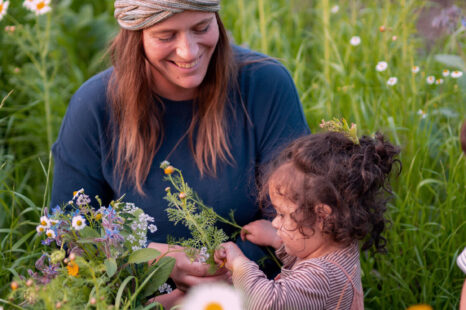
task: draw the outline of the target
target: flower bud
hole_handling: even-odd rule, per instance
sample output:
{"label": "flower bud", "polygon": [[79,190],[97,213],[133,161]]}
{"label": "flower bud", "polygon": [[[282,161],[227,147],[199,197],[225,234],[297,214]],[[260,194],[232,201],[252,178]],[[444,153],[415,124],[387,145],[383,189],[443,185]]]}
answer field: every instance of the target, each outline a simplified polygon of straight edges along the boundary
{"label": "flower bud", "polygon": [[33,281],[32,279],[28,279],[26,282],[26,286],[30,287],[31,286],[32,286],[34,282]]}
{"label": "flower bud", "polygon": [[186,193],[182,192],[179,194],[179,198],[181,199],[185,199],[186,197]]}
{"label": "flower bud", "polygon": [[13,291],[17,289],[18,289],[19,285],[16,281],[12,281],[10,284],[10,286]]}
{"label": "flower bud", "polygon": [[69,256],[69,260],[72,261],[74,261],[76,259],[76,255],[73,253],[72,252]]}
{"label": "flower bud", "polygon": [[97,301],[95,297],[92,297],[90,300],[90,304],[93,305],[95,305]]}
{"label": "flower bud", "polygon": [[164,170],[164,173],[167,175],[169,175],[173,173],[174,171],[174,167],[170,165],[171,166],[167,166]]}
{"label": "flower bud", "polygon": [[385,32],[386,29],[385,26],[384,27],[383,25],[379,27],[379,31],[381,32]]}
{"label": "flower bud", "polygon": [[51,262],[54,264],[56,264],[60,262],[64,259],[66,254],[64,250],[55,250],[57,251],[53,251],[51,255]]}
{"label": "flower bud", "polygon": [[61,302],[57,302],[55,306],[56,309],[60,309],[62,307],[62,303]]}

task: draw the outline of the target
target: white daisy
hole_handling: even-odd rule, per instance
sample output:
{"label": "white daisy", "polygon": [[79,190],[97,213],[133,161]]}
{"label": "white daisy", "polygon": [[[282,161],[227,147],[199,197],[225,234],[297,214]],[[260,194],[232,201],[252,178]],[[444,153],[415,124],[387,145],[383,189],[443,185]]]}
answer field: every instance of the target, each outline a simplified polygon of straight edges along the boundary
{"label": "white daisy", "polygon": [[450,71],[446,69],[442,71],[442,75],[445,77],[448,77],[450,73]]}
{"label": "white daisy", "polygon": [[72,227],[76,230],[80,230],[87,226],[84,218],[80,215],[76,215],[78,216],[73,217],[72,222]]}
{"label": "white daisy", "polygon": [[40,219],[40,225],[45,226],[43,227],[49,228],[51,224],[50,225],[50,221],[46,216],[42,216]]}
{"label": "white daisy", "polygon": [[23,6],[30,10],[33,10],[34,4],[34,2],[37,0],[26,0],[23,2]]}
{"label": "white daisy", "polygon": [[36,230],[39,235],[43,233],[47,230],[47,227],[41,225],[37,225],[39,226],[36,226]]}
{"label": "white daisy", "polygon": [[49,222],[51,226],[54,226],[58,224],[59,222],[59,220],[54,219],[50,219]]}
{"label": "white daisy", "polygon": [[48,229],[45,234],[46,234],[47,237],[51,239],[54,239],[56,235],[54,231],[52,229]]}
{"label": "white daisy", "polygon": [[431,85],[432,84],[435,82],[435,77],[433,76],[429,76],[426,78],[426,82]]}
{"label": "white daisy", "polygon": [[440,78],[441,79],[437,79],[435,83],[437,85],[445,83],[444,82],[444,80]]}
{"label": "white daisy", "polygon": [[418,66],[413,66],[411,69],[412,73],[416,74],[417,73],[420,71],[420,67]]}
{"label": "white daisy", "polygon": [[417,113],[417,114],[421,116],[422,120],[423,119],[427,117],[427,113],[421,109],[419,109]]}
{"label": "white daisy", "polygon": [[244,304],[243,297],[240,292],[233,287],[226,284],[216,282],[218,283],[209,283],[197,285],[190,290],[184,299],[180,309],[185,310],[203,310],[207,309],[230,310],[239,310],[244,309]]}
{"label": "white daisy", "polygon": [[385,71],[386,70],[388,66],[387,62],[383,61],[379,61],[381,62],[378,62],[376,66],[376,70],[379,72]]}
{"label": "white daisy", "polygon": [[32,9],[35,13],[37,15],[42,15],[47,13],[51,11],[51,9],[50,4],[51,0],[35,0],[33,3]]}
{"label": "white daisy", "polygon": [[2,0],[0,0],[0,20],[2,20],[4,16],[5,15],[6,15],[9,4],[9,1],[5,1],[5,2]]}
{"label": "white daisy", "polygon": [[78,190],[73,192],[73,199],[75,199],[80,195],[84,193],[84,189],[82,188]]}
{"label": "white daisy", "polygon": [[334,14],[338,12],[339,10],[339,6],[338,5],[334,5],[331,9],[330,12]]}
{"label": "white daisy", "polygon": [[395,77],[390,77],[387,82],[387,85],[392,86],[394,86],[397,82],[397,78]]}
{"label": "white daisy", "polygon": [[361,40],[359,36],[353,36],[350,40],[350,44],[353,46],[358,46],[361,42]]}
{"label": "white daisy", "polygon": [[454,78],[460,78],[463,74],[463,72],[462,71],[458,71],[456,70],[451,72],[451,77]]}

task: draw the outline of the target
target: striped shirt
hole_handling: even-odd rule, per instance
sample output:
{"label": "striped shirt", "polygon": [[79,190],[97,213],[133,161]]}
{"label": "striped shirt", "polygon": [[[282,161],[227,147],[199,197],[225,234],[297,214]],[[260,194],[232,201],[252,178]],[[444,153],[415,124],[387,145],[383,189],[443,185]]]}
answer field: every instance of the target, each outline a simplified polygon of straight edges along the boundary
{"label": "striped shirt", "polygon": [[232,277],[234,286],[242,290],[247,298],[247,310],[292,310],[315,309],[363,309],[363,298],[361,280],[361,272],[359,258],[359,250],[357,242],[347,247],[318,258],[313,258],[296,263],[296,257],[291,256],[286,253],[283,246],[276,251],[277,257],[284,263],[280,275],[274,280],[269,280],[253,261],[244,261],[235,270]]}

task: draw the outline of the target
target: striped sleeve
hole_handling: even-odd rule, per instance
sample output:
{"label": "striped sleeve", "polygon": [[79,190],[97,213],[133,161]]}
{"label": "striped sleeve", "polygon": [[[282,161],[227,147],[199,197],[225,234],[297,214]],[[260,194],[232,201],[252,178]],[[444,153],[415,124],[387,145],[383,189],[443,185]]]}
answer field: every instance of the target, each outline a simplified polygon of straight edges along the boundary
{"label": "striped sleeve", "polygon": [[296,261],[296,257],[294,256],[290,256],[290,255],[286,253],[285,247],[282,243],[282,246],[278,249],[275,252],[275,253],[277,257],[283,264],[283,268],[291,268],[291,266],[293,266]]}
{"label": "striped sleeve", "polygon": [[315,264],[315,268],[307,268],[289,271],[292,275],[284,277],[278,280],[268,280],[265,275],[253,261],[243,261],[234,272],[232,277],[234,286],[244,292],[247,298],[247,310],[257,310],[316,309],[323,309],[326,305],[330,287],[329,279],[323,269]]}
{"label": "striped sleeve", "polygon": [[462,252],[457,258],[457,264],[460,269],[466,274],[466,248],[464,248]]}

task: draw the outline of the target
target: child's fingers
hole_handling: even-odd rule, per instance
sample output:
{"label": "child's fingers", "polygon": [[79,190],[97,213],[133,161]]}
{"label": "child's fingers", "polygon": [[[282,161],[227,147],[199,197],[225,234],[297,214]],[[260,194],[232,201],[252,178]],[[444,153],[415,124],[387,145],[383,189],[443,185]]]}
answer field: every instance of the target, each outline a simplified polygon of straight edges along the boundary
{"label": "child's fingers", "polygon": [[247,239],[246,235],[249,234],[249,231],[243,227],[240,232],[240,236],[243,241],[245,241]]}

